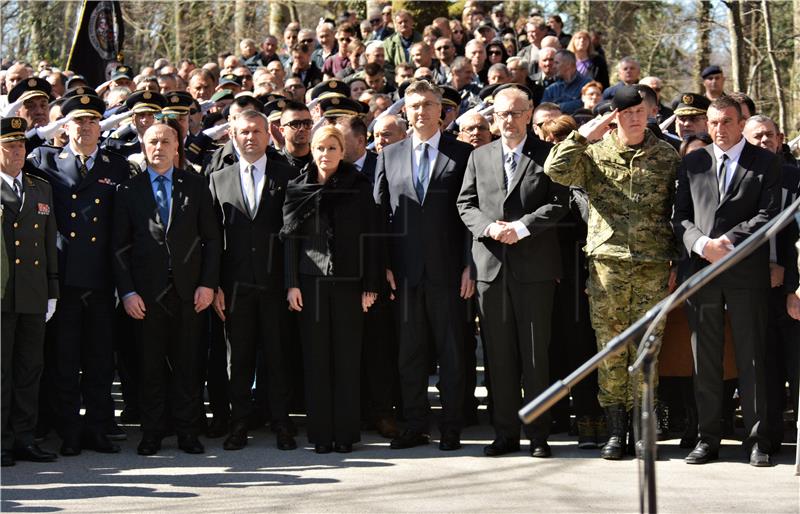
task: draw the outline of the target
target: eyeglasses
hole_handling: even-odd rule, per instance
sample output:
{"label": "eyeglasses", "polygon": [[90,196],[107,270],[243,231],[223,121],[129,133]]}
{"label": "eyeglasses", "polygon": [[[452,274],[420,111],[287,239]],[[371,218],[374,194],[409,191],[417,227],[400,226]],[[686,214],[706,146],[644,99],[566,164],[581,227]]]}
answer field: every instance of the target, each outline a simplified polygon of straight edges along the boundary
{"label": "eyeglasses", "polygon": [[434,48],[436,49],[434,50],[439,51],[447,50],[451,48],[453,48],[449,45],[443,45],[439,47]]}
{"label": "eyeglasses", "polygon": [[515,111],[497,111],[493,113],[496,118],[501,119],[518,119],[527,111],[521,110]]}
{"label": "eyeglasses", "polygon": [[296,120],[290,121],[282,125],[284,127],[288,126],[294,130],[309,129],[313,126],[313,121],[309,119],[305,120]]}
{"label": "eyeglasses", "polygon": [[503,54],[499,51],[490,51],[489,50],[488,55],[501,55]]}

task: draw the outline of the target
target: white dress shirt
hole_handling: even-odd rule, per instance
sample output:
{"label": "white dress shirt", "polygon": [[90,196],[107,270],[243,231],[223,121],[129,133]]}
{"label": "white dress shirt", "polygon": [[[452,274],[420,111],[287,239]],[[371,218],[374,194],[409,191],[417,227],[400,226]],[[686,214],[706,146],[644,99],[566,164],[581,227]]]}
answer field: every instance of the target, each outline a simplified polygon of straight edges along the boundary
{"label": "white dress shirt", "polygon": [[21,195],[20,200],[20,205],[24,204],[24,190],[22,181],[23,177],[23,173],[21,170],[17,177],[13,177],[9,175],[4,172],[0,172],[0,176],[6,184],[10,187],[12,191],[15,191],[14,186],[15,180],[18,184],[19,190]]}
{"label": "white dress shirt", "polygon": [[[723,160],[723,154],[728,156],[725,179],[724,192],[728,191],[746,141],[744,137],[741,137],[740,141],[726,151],[724,151],[715,144],[712,144],[712,150],[714,154],[716,165],[715,172],[719,180],[720,174],[720,166]],[[697,239],[691,250],[701,256],[704,256],[703,252],[706,245],[710,240],[710,236],[704,235]]]}
{"label": "white dress shirt", "polygon": [[[359,158],[353,162],[354,165],[360,173],[363,169],[363,167],[367,156],[367,152],[365,151],[363,155]],[[429,156],[430,154],[430,149],[429,151]]]}
{"label": "white dress shirt", "polygon": [[239,160],[240,174],[240,179],[242,186],[242,194],[246,201],[246,193],[244,189],[244,184],[247,179],[247,169],[251,164],[255,166],[253,177],[255,188],[256,208],[253,210],[256,211],[261,202],[262,193],[265,181],[265,172],[267,161],[266,154],[253,163],[248,163],[243,157]]}
{"label": "white dress shirt", "polygon": [[430,183],[431,176],[435,168],[436,160],[438,156],[438,147],[441,137],[441,132],[436,130],[435,134],[426,141],[419,139],[416,134],[412,134],[412,171],[415,186],[418,175],[420,161],[423,151],[423,142],[429,145],[428,150],[429,172],[423,184],[423,188],[426,194]]}

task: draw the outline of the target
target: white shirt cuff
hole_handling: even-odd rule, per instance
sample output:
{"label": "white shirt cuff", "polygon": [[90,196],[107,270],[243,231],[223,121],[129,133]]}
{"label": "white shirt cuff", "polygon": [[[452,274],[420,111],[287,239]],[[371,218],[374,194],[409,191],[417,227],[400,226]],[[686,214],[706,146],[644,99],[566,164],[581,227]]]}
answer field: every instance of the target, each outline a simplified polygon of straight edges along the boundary
{"label": "white shirt cuff", "polygon": [[522,239],[530,235],[530,233],[527,227],[520,221],[518,220],[510,223],[514,229],[519,239]]}
{"label": "white shirt cuff", "polygon": [[704,258],[703,252],[706,245],[710,240],[710,238],[704,235],[697,239],[692,248],[692,251]]}

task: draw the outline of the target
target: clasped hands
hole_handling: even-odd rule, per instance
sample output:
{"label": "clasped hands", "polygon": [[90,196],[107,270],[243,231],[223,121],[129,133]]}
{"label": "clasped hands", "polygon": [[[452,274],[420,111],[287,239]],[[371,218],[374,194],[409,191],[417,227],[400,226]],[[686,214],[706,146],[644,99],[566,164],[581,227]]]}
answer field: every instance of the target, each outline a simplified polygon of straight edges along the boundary
{"label": "clasped hands", "polygon": [[519,237],[513,225],[509,222],[499,220],[488,225],[487,232],[488,236],[495,240],[505,244],[514,244],[519,241]]}
{"label": "clasped hands", "polygon": [[723,235],[719,237],[708,241],[703,249],[703,257],[710,262],[713,263],[723,258],[735,248],[726,235]]}

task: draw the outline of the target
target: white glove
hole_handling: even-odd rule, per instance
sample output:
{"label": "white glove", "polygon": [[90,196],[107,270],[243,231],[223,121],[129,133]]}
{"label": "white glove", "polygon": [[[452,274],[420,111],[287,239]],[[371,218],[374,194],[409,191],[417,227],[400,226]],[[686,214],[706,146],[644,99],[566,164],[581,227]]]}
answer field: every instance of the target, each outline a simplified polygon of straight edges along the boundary
{"label": "white glove", "polygon": [[199,103],[201,110],[202,113],[206,113],[215,103],[216,102],[212,102],[209,98],[209,100],[205,100],[200,102]]}
{"label": "white glove", "polygon": [[48,299],[47,309],[46,316],[46,322],[47,322],[51,319],[55,312],[56,311],[57,299]]}
{"label": "white glove", "polygon": [[115,114],[100,122],[100,127],[101,131],[105,131],[110,130],[117,127],[124,119],[131,116],[131,113],[128,111],[124,111],[126,112]]}
{"label": "white glove", "polygon": [[68,115],[52,122],[45,126],[31,129],[26,132],[26,137],[30,138],[35,135],[44,140],[48,140],[51,139],[62,130],[64,124],[72,118]]}
{"label": "white glove", "polygon": [[212,127],[202,131],[203,134],[215,140],[223,136],[227,132],[229,125],[228,121],[226,123]]}
{"label": "white glove", "polygon": [[20,99],[6,106],[5,110],[2,114],[3,117],[10,117],[15,116],[18,112],[20,107],[24,104],[24,100]]}

